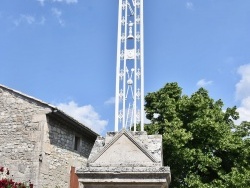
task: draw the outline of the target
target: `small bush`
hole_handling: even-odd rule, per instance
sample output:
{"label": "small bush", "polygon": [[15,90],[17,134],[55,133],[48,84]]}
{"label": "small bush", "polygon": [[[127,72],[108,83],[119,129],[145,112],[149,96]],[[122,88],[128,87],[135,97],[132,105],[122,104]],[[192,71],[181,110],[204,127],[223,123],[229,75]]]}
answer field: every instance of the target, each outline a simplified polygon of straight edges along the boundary
{"label": "small bush", "polygon": [[11,178],[10,177],[10,173],[8,168],[5,168],[0,166],[0,188],[33,188],[33,184],[29,181],[30,182],[16,182]]}

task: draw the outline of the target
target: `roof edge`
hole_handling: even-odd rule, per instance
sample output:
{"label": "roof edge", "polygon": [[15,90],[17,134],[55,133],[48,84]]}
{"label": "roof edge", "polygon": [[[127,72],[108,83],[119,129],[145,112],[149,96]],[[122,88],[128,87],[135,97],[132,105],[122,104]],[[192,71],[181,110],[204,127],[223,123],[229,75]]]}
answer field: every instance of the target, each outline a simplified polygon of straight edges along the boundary
{"label": "roof edge", "polygon": [[65,119],[67,119],[74,124],[79,126],[85,130],[89,133],[94,137],[96,137],[100,135],[94,131],[90,128],[88,126],[84,125],[72,117],[56,107],[57,106],[52,105],[34,97],[28,95],[21,92],[8,87],[4,85],[0,84],[0,90],[1,88],[10,92],[12,92],[27,99],[31,100],[37,103],[39,103],[44,106],[48,106],[46,107],[53,109],[51,110],[53,111],[48,114],[55,113],[56,113],[61,117]]}

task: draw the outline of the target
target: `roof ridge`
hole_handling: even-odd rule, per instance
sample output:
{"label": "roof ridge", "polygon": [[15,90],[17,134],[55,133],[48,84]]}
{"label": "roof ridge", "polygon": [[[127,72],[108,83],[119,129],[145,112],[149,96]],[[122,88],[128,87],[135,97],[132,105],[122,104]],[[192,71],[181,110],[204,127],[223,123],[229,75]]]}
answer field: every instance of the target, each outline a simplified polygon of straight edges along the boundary
{"label": "roof ridge", "polygon": [[48,106],[52,108],[57,109],[57,107],[49,103],[47,103],[37,98],[26,94],[22,92],[11,88],[4,85],[0,84],[0,87],[4,89],[8,90],[24,97],[40,103],[44,105]]}
{"label": "roof ridge", "polygon": [[67,114],[67,113],[53,105],[45,102],[41,100],[26,94],[22,93],[21,91],[15,90],[4,85],[0,84],[0,88],[7,90],[11,92],[13,92],[17,94],[30,100],[32,100],[36,102],[46,106],[52,109],[52,112],[58,112],[62,114],[64,116],[78,124],[85,127],[87,129],[93,134],[97,135],[96,136],[100,135],[98,134],[90,128],[90,127],[83,124],[71,116]]}

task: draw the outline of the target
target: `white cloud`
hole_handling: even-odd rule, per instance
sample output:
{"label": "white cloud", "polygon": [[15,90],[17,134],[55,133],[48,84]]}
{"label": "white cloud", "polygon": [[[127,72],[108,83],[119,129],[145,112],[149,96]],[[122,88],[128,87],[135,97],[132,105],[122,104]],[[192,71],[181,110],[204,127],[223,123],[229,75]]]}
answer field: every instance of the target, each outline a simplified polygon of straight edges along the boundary
{"label": "white cloud", "polygon": [[51,10],[53,15],[57,18],[58,21],[61,26],[65,26],[65,21],[61,18],[62,14],[62,11],[56,8],[52,8]]}
{"label": "white cloud", "polygon": [[198,81],[196,85],[199,87],[205,87],[212,84],[214,82],[212,81],[207,81],[204,79],[202,79]]}
{"label": "white cloud", "polygon": [[39,23],[40,25],[44,25],[46,20],[45,17],[42,16],[40,22]]}
{"label": "white cloud", "polygon": [[62,11],[56,8],[52,8],[51,10],[53,14],[57,17],[61,17],[62,13]]}
{"label": "white cloud", "polygon": [[240,107],[238,107],[237,111],[238,111],[240,115],[240,119],[236,121],[236,124],[240,124],[243,121],[250,121],[250,64],[245,64],[247,65],[243,65],[238,68],[238,74],[242,75],[240,80],[236,85],[236,99],[241,101]]}
{"label": "white cloud", "polygon": [[45,1],[56,2],[60,3],[64,3],[69,4],[78,3],[78,0],[36,0],[41,4],[39,5],[44,6],[45,5]]}
{"label": "white cloud", "polygon": [[101,120],[99,115],[94,109],[91,105],[82,106],[78,106],[78,104],[73,101],[71,101],[67,103],[61,103],[56,105],[57,107],[77,120],[85,125],[99,133],[100,133],[105,130],[106,125],[107,127],[108,121],[104,120]]}
{"label": "white cloud", "polygon": [[107,105],[111,104],[115,104],[115,97],[112,97],[110,98],[106,101],[103,103]]}
{"label": "white cloud", "polygon": [[78,0],[53,0],[53,2],[64,2],[68,4],[77,3],[78,3]]}
{"label": "white cloud", "polygon": [[23,15],[22,13],[18,19],[14,20],[14,24],[17,26],[18,26],[22,23],[31,24],[35,23],[36,20],[34,19],[36,18],[30,15]]}
{"label": "white cloud", "polygon": [[25,15],[23,14],[19,16],[20,17],[16,19],[12,22],[17,26],[18,26],[22,24],[26,24],[30,25],[35,24],[40,25],[44,25],[46,20],[44,16],[43,16],[39,19],[36,18],[36,17],[29,15]]}
{"label": "white cloud", "polygon": [[250,64],[245,64],[247,65],[243,65],[238,68],[238,74],[242,75],[241,76],[241,80],[236,84],[236,99],[240,100],[248,97],[249,95],[250,97]]}
{"label": "white cloud", "polygon": [[45,0],[36,0],[41,4],[39,5],[44,6],[44,4]]}
{"label": "white cloud", "polygon": [[241,101],[241,106],[237,108],[237,112],[238,111],[240,115],[240,119],[236,121],[236,124],[240,124],[243,121],[250,121],[250,96],[246,98]]}
{"label": "white cloud", "polygon": [[192,2],[188,1],[187,3],[186,1],[186,8],[192,10],[194,9],[194,6]]}

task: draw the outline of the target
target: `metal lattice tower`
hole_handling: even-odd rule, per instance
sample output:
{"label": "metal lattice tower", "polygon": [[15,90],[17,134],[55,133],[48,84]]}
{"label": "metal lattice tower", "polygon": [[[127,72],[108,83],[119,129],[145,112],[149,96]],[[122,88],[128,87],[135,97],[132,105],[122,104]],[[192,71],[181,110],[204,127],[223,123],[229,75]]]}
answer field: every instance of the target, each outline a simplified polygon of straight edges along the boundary
{"label": "metal lattice tower", "polygon": [[144,48],[143,5],[143,0],[119,0],[118,31],[117,47],[116,80],[116,88],[115,111],[115,131],[119,131],[120,128],[125,128],[136,131],[136,126],[140,123],[140,130],[143,131],[144,129]]}

